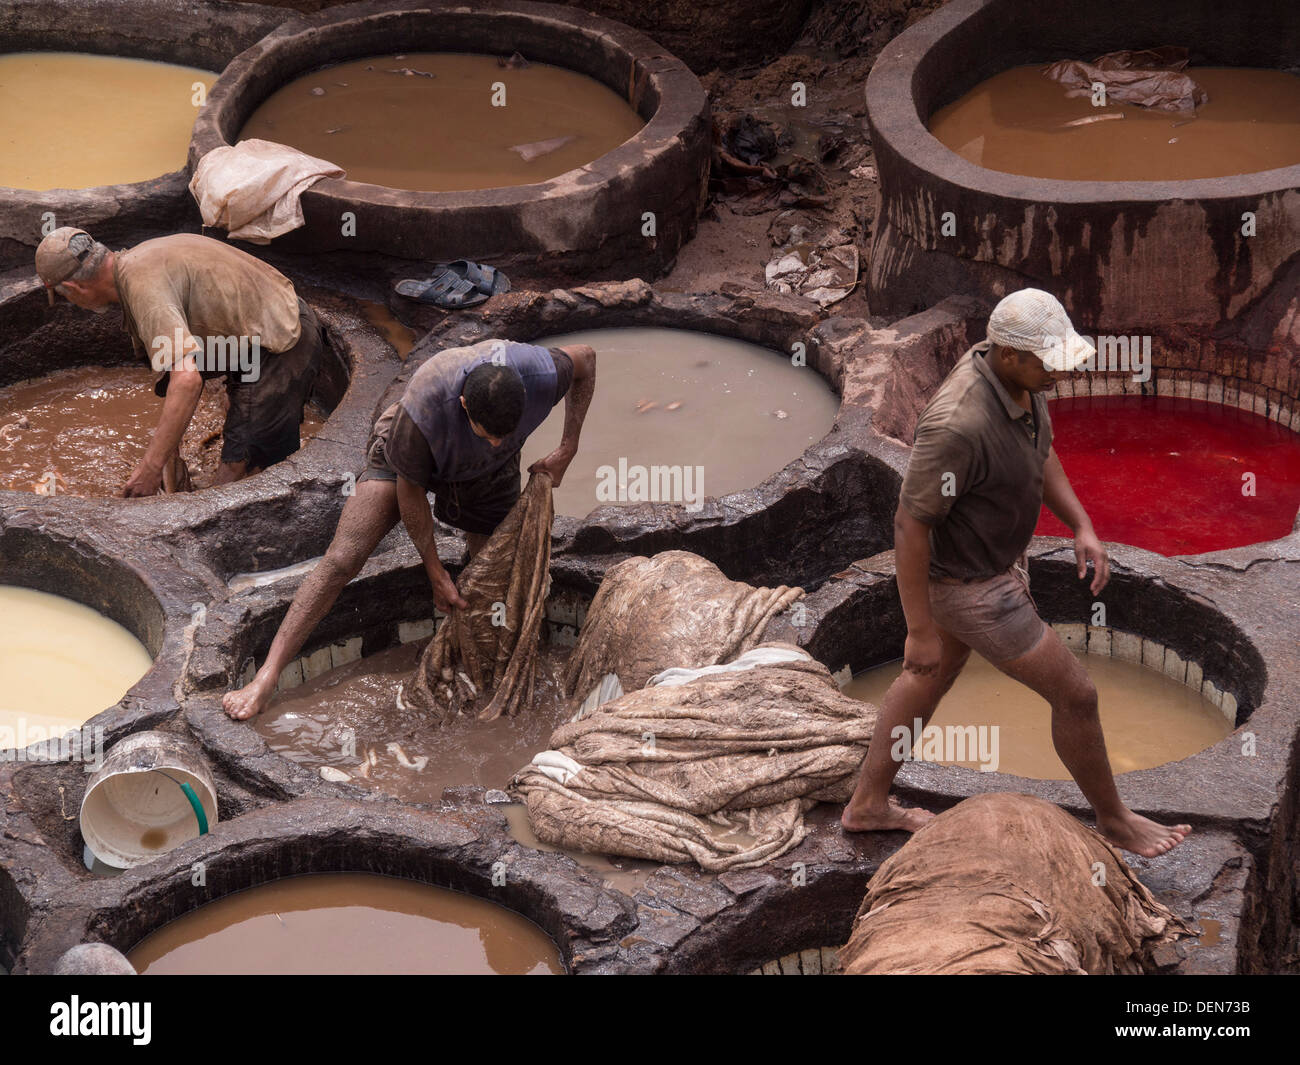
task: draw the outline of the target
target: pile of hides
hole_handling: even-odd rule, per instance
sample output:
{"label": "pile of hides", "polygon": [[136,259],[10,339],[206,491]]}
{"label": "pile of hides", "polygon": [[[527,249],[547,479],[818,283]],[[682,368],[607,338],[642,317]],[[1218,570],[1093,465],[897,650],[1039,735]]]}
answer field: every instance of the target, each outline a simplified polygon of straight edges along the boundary
{"label": "pile of hides", "polygon": [[856,286],[859,274],[859,251],[853,243],[848,243],[832,247],[815,249],[802,254],[794,250],[782,250],[765,266],[765,279],[767,287],[781,293],[799,295],[826,307],[847,297]]}
{"label": "pile of hides", "polygon": [[872,877],[847,946],[839,953],[845,974],[1140,974],[1153,968],[1152,955],[1159,948],[1196,934],[1138,881],[1113,845],[1053,804],[1024,794],[987,794],[965,800],[928,823]]}
{"label": "pile of hides", "polygon": [[[805,838],[804,812],[817,801],[844,802],[850,795],[872,733],[877,709],[843,694],[827,669],[794,645],[771,643],[755,647],[727,665],[664,670],[643,689],[619,696],[557,729],[551,737],[552,750],[541,753],[511,781],[514,792],[526,805],[534,832],[542,841],[558,847],[667,862],[696,861],[703,870],[718,872],[758,866],[789,851]],[[642,631],[649,642],[661,640],[658,629]]]}
{"label": "pile of hides", "polygon": [[301,194],[322,178],[342,178],[346,172],[334,164],[284,145],[260,139],[248,139],[233,145],[213,149],[200,160],[188,188],[197,202],[205,226],[227,229],[229,238],[268,245],[273,238],[301,227],[305,223],[300,203]]}
{"label": "pile of hides", "polygon": [[1092,96],[1094,83],[1104,84],[1107,102],[1129,103],[1148,108],[1179,112],[1191,112],[1208,100],[1208,95],[1192,78],[1183,72],[1189,61],[1188,51],[1184,48],[1166,46],[1142,51],[1120,51],[1101,56],[1092,64],[1076,60],[1062,60],[1045,68],[1044,75],[1068,88],[1067,97]]}
{"label": "pile of hides", "polygon": [[588,610],[579,639],[566,667],[563,683],[566,698],[583,697],[607,674],[616,674],[624,692],[644,687],[653,675],[674,666],[693,668],[727,662],[760,643],[767,624],[805,594],[799,587],[760,588],[728,579],[713,563],[686,551],[667,551],[650,558],[633,557],[615,565],[606,574]]}
{"label": "pile of hides", "polygon": [[427,646],[413,676],[404,682],[398,694],[399,706],[419,710],[441,722],[483,706],[479,716],[483,721],[514,714],[532,700],[541,628],[549,584],[550,543],[553,514],[552,481],[547,473],[534,473],[512,510],[464,570],[456,584],[469,606],[452,610]]}

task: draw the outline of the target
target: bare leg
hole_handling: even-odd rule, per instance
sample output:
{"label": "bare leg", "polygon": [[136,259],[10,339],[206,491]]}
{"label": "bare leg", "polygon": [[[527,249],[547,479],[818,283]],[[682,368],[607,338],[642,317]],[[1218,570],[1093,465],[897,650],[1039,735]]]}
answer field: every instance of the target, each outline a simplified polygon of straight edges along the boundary
{"label": "bare leg", "polygon": [[265,662],[248,686],[224,695],[223,705],[229,715],[238,720],[250,718],[265,708],[273,695],[280,674],[299,652],[311,633],[334,604],[344,587],[357,575],[376,546],[398,521],[399,515],[395,482],[369,479],[358,483],[354,496],[345,504],[333,539],[325,555],[301,584],[274,639]]}
{"label": "bare leg", "polygon": [[1028,686],[1048,701],[1051,707],[1053,740],[1057,753],[1096,813],[1098,831],[1116,846],[1148,858],[1167,853],[1191,832],[1191,825],[1163,826],[1128,809],[1120,799],[1108,760],[1098,714],[1096,689],[1077,658],[1065,646],[1050,627],[1033,650],[998,667],[1002,672]]}
{"label": "bare leg", "polygon": [[918,737],[913,734],[916,719],[920,719],[923,727],[928,723],[941,698],[948,692],[969,657],[970,649],[954,636],[941,629],[942,653],[938,667],[931,675],[921,675],[905,670],[888,689],[876,721],[872,737],[855,792],[842,813],[841,824],[849,831],[886,830],[915,831],[935,815],[920,809],[904,809],[889,799],[889,790],[902,763],[892,756],[894,728],[906,727],[914,745]]}

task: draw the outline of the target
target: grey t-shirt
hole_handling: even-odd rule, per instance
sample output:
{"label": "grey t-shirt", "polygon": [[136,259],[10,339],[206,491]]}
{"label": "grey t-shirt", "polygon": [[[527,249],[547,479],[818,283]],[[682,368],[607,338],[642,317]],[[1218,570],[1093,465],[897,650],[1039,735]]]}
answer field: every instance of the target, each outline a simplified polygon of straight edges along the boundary
{"label": "grey t-shirt", "polygon": [[1052,446],[1052,429],[1045,396],[1031,393],[1032,413],[1015,403],[984,358],[990,346],[986,340],[966,353],[943,382],[919,419],[913,448],[899,502],[916,519],[932,526],[930,577],[986,579],[1009,570],[1028,546],[1041,511],[1044,467]]}

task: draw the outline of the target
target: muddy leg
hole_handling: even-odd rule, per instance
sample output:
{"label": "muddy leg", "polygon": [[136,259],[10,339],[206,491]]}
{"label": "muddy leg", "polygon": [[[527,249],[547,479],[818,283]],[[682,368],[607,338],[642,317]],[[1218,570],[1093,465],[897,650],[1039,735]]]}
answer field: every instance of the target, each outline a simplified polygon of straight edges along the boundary
{"label": "muddy leg", "polygon": [[1037,645],[1023,656],[998,666],[1002,672],[1028,686],[1048,701],[1051,707],[1053,740],[1057,753],[1096,813],[1098,831],[1117,847],[1151,858],[1169,851],[1191,833],[1191,825],[1163,826],[1128,809],[1120,799],[1108,760],[1098,714],[1096,689],[1080,662],[1049,626]]}
{"label": "muddy leg", "polygon": [[894,728],[905,727],[914,745],[917,738],[914,733],[916,718],[927,724],[942,697],[949,691],[969,657],[970,649],[954,636],[941,629],[942,653],[938,667],[931,675],[925,676],[904,670],[890,687],[883,700],[856,789],[841,817],[842,826],[849,831],[892,830],[914,831],[935,815],[923,810],[902,808],[889,798],[889,790],[902,763],[892,755]]}
{"label": "muddy leg", "polygon": [[368,479],[359,483],[354,496],[346,503],[333,539],[325,555],[301,584],[269,650],[266,661],[248,686],[225,694],[222,705],[233,719],[244,720],[260,712],[270,701],[280,674],[299,652],[311,633],[334,604],[344,587],[357,575],[376,546],[399,520],[395,482]]}

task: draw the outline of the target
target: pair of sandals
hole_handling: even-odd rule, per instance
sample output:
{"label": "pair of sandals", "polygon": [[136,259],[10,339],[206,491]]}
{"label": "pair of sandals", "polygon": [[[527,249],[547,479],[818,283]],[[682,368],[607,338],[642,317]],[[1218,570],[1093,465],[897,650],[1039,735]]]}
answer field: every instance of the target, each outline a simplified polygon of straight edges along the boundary
{"label": "pair of sandals", "polygon": [[449,310],[459,310],[479,305],[494,295],[510,291],[510,282],[502,272],[492,267],[467,260],[457,260],[452,262],[434,264],[429,279],[409,279],[398,281],[394,290],[405,298]]}

